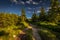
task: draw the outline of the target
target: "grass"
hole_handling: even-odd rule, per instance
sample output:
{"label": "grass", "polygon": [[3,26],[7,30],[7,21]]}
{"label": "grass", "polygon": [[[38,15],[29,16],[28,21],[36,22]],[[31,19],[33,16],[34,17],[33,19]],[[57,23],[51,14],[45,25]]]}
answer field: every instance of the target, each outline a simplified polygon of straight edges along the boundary
{"label": "grass", "polygon": [[21,30],[15,30],[13,29],[16,28],[17,29],[17,26],[11,26],[4,28],[0,28],[0,37],[1,39],[0,40],[2,39],[3,40],[10,40],[8,39],[14,40],[13,34],[14,35],[18,35]]}
{"label": "grass", "polygon": [[[43,40],[45,40],[46,39],[47,40],[47,39],[53,40],[50,38],[48,36],[52,35],[52,34],[56,36],[56,40],[60,40],[60,26],[58,24],[52,23],[51,22],[36,22],[32,24],[37,25],[37,27],[36,28],[40,28],[40,29],[43,29],[43,31],[39,31],[40,33],[39,33],[42,38],[45,38]],[[48,33],[46,33],[48,31]],[[46,30],[48,30],[46,31]],[[44,29],[45,29],[45,30]],[[44,32],[43,32],[44,31]],[[48,34],[49,34],[49,35]]]}
{"label": "grass", "polygon": [[[20,23],[24,23],[23,24],[25,27],[24,31],[25,31],[27,38],[27,40],[32,40],[32,27],[26,22],[22,22]],[[27,30],[26,31],[26,29],[27,29]]]}
{"label": "grass", "polygon": [[27,29],[26,31],[25,31],[27,36],[27,40],[32,40],[32,27],[26,22],[22,22]]}
{"label": "grass", "polygon": [[27,40],[32,40],[32,29],[30,29],[26,31],[27,36]]}
{"label": "grass", "polygon": [[48,30],[44,29],[40,29],[42,30],[38,31],[39,35],[41,36],[42,40],[57,40],[56,37],[56,35],[55,35]]}
{"label": "grass", "polygon": [[57,24],[56,23],[46,22],[37,22],[37,24],[42,25],[49,25],[56,26]]}
{"label": "grass", "polygon": [[[32,40],[32,30],[28,23],[24,22],[23,22],[18,26],[16,26],[14,25],[3,28],[0,28],[0,40],[15,40],[14,36],[14,34],[17,38],[19,34],[24,32],[22,31],[25,30],[27,28],[29,29],[25,31],[26,35],[28,40]],[[2,33],[2,31],[3,31],[3,32]],[[1,36],[1,34],[2,34],[2,35]],[[6,35],[7,34],[9,35]]]}
{"label": "grass", "polygon": [[33,28],[30,26],[29,25],[27,22],[22,22],[26,28],[31,29]]}

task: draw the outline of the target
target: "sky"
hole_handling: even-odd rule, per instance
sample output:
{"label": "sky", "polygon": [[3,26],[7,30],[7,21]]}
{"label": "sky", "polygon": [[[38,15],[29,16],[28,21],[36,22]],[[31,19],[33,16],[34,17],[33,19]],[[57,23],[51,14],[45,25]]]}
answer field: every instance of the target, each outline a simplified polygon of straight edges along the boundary
{"label": "sky", "polygon": [[26,12],[26,15],[29,19],[31,17],[34,12],[35,9],[37,14],[40,12],[40,8],[43,7],[44,7],[46,11],[48,11],[50,4],[50,0],[0,0],[0,12],[5,12],[14,13],[20,15],[21,15],[21,9],[24,8]]}

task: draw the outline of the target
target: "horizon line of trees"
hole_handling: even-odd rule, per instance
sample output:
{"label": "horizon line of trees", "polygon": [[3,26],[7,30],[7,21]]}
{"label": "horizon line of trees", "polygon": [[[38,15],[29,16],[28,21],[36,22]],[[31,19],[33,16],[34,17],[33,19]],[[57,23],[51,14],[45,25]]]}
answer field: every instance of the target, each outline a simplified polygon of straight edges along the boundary
{"label": "horizon line of trees", "polygon": [[[58,0],[51,0],[51,3],[49,11],[46,13],[44,7],[41,7],[40,11],[42,11],[38,14],[40,15],[37,15],[35,9],[34,12],[31,18],[32,22],[38,22],[43,21],[44,23],[44,21],[57,23],[60,22],[60,9]],[[16,25],[20,24],[20,22],[28,21],[27,16],[26,18],[26,14],[24,8],[22,8],[21,12],[21,16],[19,16],[15,14],[4,13],[0,13],[0,27],[4,27],[14,25],[18,24]]]}
{"label": "horizon line of trees", "polygon": [[50,8],[48,12],[46,14],[44,7],[41,7],[39,15],[36,14],[34,10],[34,13],[31,18],[32,20],[32,22],[36,22],[43,21],[44,23],[44,21],[57,23],[60,22],[60,5],[58,1],[59,0],[51,0]]}

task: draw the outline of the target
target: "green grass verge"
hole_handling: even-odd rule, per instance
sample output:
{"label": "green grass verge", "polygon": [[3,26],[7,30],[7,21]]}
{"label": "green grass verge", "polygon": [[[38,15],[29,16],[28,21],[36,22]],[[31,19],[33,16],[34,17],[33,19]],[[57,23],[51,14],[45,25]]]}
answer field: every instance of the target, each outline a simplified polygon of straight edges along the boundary
{"label": "green grass verge", "polygon": [[36,23],[38,27],[35,28],[40,28],[49,30],[56,35],[57,38],[60,39],[60,25],[49,25],[51,24],[48,25],[45,23],[46,24]]}
{"label": "green grass verge", "polygon": [[56,35],[55,35],[48,30],[42,29],[39,31],[38,32],[40,36],[41,36],[42,40],[57,40]]}
{"label": "green grass verge", "polygon": [[33,40],[32,37],[32,29],[30,29],[26,31],[27,36],[27,40]]}

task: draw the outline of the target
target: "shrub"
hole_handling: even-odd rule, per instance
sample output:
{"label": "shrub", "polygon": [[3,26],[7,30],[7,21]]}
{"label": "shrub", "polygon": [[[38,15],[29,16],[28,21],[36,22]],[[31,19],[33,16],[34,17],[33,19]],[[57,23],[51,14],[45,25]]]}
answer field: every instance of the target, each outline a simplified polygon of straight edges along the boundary
{"label": "shrub", "polygon": [[13,25],[17,25],[16,24],[18,20],[18,16],[15,14],[4,13],[0,13],[0,27],[5,27]]}
{"label": "shrub", "polygon": [[6,33],[6,32],[2,30],[1,32],[0,30],[0,36],[9,35],[9,33]]}

